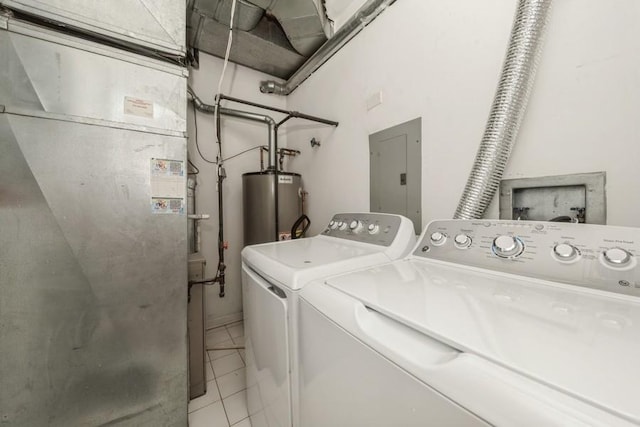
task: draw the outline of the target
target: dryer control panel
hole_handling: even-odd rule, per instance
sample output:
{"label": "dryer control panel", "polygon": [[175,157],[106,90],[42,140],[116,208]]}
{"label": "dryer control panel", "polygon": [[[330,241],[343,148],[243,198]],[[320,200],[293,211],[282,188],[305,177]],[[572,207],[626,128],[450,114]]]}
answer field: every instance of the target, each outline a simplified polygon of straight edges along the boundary
{"label": "dryer control panel", "polygon": [[547,280],[566,283],[631,295],[640,296],[640,268],[637,263],[640,252],[640,228],[633,228],[584,224],[526,221],[470,220],[443,220],[432,222],[427,226],[413,255],[417,257],[433,259]]}
{"label": "dryer control panel", "polygon": [[335,214],[325,229],[321,234],[327,236],[340,238],[383,246],[390,246],[394,241],[409,220],[397,215],[374,213],[343,213],[339,214]]}

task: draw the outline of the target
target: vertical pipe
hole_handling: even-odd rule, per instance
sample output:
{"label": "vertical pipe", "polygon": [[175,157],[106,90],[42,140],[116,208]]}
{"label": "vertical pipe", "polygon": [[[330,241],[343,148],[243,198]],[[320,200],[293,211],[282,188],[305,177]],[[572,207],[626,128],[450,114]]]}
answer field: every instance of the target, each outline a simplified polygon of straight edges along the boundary
{"label": "vertical pipe", "polygon": [[[277,129],[275,121],[272,119],[267,121],[268,129],[268,145],[269,149],[268,156],[268,170],[276,169],[277,144]],[[275,148],[273,147],[275,143]]]}
{"label": "vertical pipe", "polygon": [[454,216],[457,219],[470,219],[481,218],[498,188],[525,113],[529,96],[533,86],[538,61],[541,52],[543,36],[552,0],[519,0],[506,56],[490,114],[474,164]]}
{"label": "vertical pipe", "polygon": [[[279,226],[280,228],[279,219],[279,178],[278,171],[277,162],[274,161],[274,194],[275,228],[275,241],[279,241]],[[273,149],[274,159],[276,158],[275,154],[278,150],[278,126],[274,124],[274,140]],[[271,153],[270,154],[270,160],[271,158]]]}
{"label": "vertical pipe", "polygon": [[224,169],[222,161],[223,158],[221,136],[221,113],[218,107],[216,113],[217,137],[219,146],[218,169],[218,181],[217,185],[218,195],[218,216],[219,222],[218,245],[218,249],[219,261],[216,275],[219,283],[219,297],[225,297],[225,271],[226,269],[224,253],[225,248],[224,239],[224,221],[223,217],[224,213],[223,196],[223,181],[226,177],[226,173]]}

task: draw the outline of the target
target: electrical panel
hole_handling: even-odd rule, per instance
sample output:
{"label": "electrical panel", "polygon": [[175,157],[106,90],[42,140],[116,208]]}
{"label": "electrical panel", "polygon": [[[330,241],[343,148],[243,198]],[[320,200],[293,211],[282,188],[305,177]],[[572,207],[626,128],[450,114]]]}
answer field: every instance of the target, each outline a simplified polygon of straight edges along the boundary
{"label": "electrical panel", "polygon": [[416,234],[420,234],[422,226],[421,215],[421,117],[375,133],[369,136],[370,158],[370,212],[379,212],[403,215],[413,221]]}

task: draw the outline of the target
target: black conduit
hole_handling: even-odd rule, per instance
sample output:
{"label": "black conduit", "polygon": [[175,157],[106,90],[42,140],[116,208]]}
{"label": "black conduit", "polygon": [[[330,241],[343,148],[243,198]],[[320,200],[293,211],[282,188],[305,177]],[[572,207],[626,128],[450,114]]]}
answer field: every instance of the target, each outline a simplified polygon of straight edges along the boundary
{"label": "black conduit", "polygon": [[222,163],[223,156],[222,151],[221,130],[221,118],[219,100],[217,102],[218,105],[216,118],[217,140],[219,147],[218,170],[218,181],[217,185],[218,195],[218,216],[219,222],[218,245],[218,255],[219,259],[216,276],[217,281],[220,285],[219,292],[219,297],[225,297],[225,272],[226,268],[224,256],[225,247],[224,238],[224,222],[223,215],[224,211],[223,196],[223,182],[226,177],[226,173]]}

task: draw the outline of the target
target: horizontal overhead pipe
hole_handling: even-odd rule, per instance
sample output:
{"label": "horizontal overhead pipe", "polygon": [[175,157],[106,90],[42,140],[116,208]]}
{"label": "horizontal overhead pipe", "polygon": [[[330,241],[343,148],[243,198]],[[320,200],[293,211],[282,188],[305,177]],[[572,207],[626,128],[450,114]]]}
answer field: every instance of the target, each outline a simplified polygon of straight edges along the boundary
{"label": "horizontal overhead pipe", "polygon": [[305,62],[285,83],[280,83],[272,80],[266,81],[262,81],[260,85],[260,91],[264,93],[271,93],[281,95],[289,95],[304,81],[345,45],[381,13],[397,0],[368,0],[356,13],[350,20],[346,23]]}
{"label": "horizontal overhead pipe", "polygon": [[220,100],[225,100],[268,110],[280,113],[285,114],[290,118],[299,118],[324,124],[332,126],[338,126],[339,122],[334,121],[325,119],[319,117],[313,116],[295,111],[291,111],[256,103],[228,96],[222,94],[219,97]]}
{"label": "horizontal overhead pipe", "polygon": [[[232,109],[221,107],[218,110],[221,116],[222,115],[244,119],[267,124],[268,130],[268,146],[269,150],[268,163],[268,170],[272,170],[275,169],[277,155],[273,146],[276,140],[276,135],[277,129],[275,120],[269,116],[255,113]],[[199,111],[209,114],[215,114],[215,105],[206,104],[202,102],[192,89],[188,87],[188,93],[191,98],[191,100]]]}

